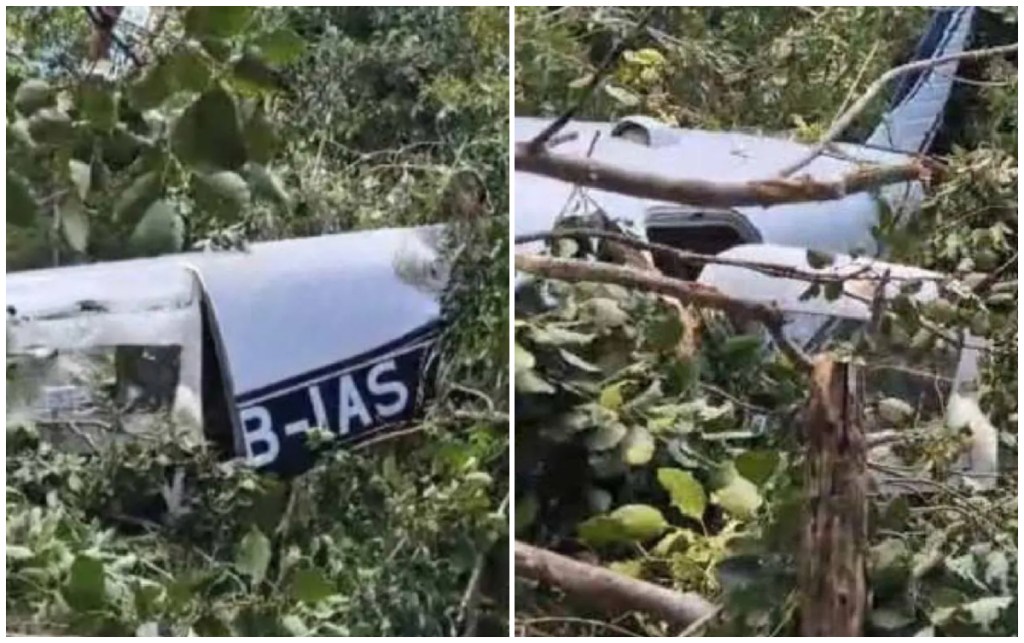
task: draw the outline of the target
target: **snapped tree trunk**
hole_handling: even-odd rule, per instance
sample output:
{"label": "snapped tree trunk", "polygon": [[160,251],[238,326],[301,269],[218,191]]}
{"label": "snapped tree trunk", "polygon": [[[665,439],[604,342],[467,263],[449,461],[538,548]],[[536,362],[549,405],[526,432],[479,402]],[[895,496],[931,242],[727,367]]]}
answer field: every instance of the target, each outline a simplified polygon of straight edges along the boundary
{"label": "snapped tree trunk", "polygon": [[827,354],[814,359],[811,396],[804,434],[807,450],[806,507],[800,559],[800,627],[802,636],[862,636],[867,604],[865,552],[867,548],[867,493],[866,448],[862,420],[862,392],[856,368],[849,364],[836,362]]}

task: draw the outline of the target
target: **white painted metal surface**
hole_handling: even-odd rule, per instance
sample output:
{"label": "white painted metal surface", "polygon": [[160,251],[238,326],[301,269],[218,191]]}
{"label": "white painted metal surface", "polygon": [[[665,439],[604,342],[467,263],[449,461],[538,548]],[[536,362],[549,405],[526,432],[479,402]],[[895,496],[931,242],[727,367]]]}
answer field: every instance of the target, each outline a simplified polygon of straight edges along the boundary
{"label": "white painted metal surface", "polygon": [[348,438],[409,418],[416,407],[426,360],[440,324],[439,296],[449,274],[438,252],[442,228],[389,229],[253,244],[245,251],[202,252],[9,274],[7,284],[9,350],[81,350],[104,346],[143,345],[175,345],[183,347],[181,382],[199,394],[201,337],[200,297],[205,298],[213,312],[211,325],[221,352],[201,359],[221,359],[227,382],[227,396],[237,414],[238,446],[254,465],[296,472],[309,464],[304,434],[318,426]]}

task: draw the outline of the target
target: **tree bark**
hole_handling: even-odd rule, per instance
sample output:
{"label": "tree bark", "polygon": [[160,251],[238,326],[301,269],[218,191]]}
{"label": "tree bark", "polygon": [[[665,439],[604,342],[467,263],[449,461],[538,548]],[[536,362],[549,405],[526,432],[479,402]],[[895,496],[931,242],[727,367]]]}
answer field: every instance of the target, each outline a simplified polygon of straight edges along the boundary
{"label": "tree bark", "polygon": [[807,501],[801,548],[799,578],[801,614],[800,625],[801,635],[815,637],[840,636],[862,636],[867,606],[866,571],[865,553],[867,548],[867,490],[866,445],[862,422],[862,390],[856,368],[847,363],[837,363],[828,354],[814,358],[811,396],[805,428],[807,455],[806,483]]}
{"label": "tree bark", "polygon": [[585,282],[608,283],[673,297],[683,303],[696,305],[745,316],[768,325],[779,326],[782,321],[781,312],[775,307],[728,297],[712,287],[671,278],[655,272],[600,262],[593,262],[528,254],[515,254],[515,269],[552,279],[574,283]]}
{"label": "tree bark", "polygon": [[662,174],[630,170],[592,159],[533,150],[528,143],[517,143],[515,150],[515,170],[537,174],[572,184],[648,199],[692,205],[725,208],[747,206],[769,206],[777,204],[836,200],[855,193],[868,191],[890,184],[927,179],[930,173],[923,163],[913,161],[899,165],[873,166],[860,168],[836,179],[819,181],[807,177],[791,179],[780,178],[734,182],[713,182],[701,180],[669,178]]}
{"label": "tree bark", "polygon": [[639,611],[680,627],[685,627],[714,613],[717,608],[698,594],[677,592],[657,585],[619,574],[602,567],[592,565],[517,541],[515,545],[515,569],[518,576],[540,581],[560,589],[573,598],[585,600],[598,607],[619,613],[631,611]]}

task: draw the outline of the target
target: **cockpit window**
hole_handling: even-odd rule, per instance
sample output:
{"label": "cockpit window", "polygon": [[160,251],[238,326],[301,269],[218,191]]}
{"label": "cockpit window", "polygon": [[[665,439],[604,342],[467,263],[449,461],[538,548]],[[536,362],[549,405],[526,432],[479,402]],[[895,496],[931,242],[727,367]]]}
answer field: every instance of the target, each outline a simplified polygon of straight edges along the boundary
{"label": "cockpit window", "polygon": [[7,424],[33,424],[56,439],[60,443],[91,447],[116,435],[143,434],[158,430],[173,409],[179,385],[181,346],[146,346],[125,345],[74,350],[39,349],[7,355]]}

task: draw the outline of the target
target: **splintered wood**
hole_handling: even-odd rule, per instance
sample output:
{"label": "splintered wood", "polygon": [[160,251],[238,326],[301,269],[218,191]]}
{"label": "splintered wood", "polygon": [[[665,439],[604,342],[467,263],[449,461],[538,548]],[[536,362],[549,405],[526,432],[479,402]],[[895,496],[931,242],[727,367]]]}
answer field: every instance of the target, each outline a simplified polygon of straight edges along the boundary
{"label": "splintered wood", "polygon": [[836,362],[827,354],[814,359],[811,397],[804,429],[804,438],[807,450],[806,509],[801,548],[799,578],[801,602],[801,636],[862,636],[867,602],[865,553],[867,546],[867,492],[866,447],[862,421],[862,391],[856,369],[850,364]]}

